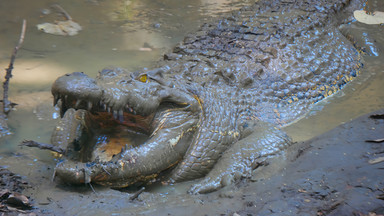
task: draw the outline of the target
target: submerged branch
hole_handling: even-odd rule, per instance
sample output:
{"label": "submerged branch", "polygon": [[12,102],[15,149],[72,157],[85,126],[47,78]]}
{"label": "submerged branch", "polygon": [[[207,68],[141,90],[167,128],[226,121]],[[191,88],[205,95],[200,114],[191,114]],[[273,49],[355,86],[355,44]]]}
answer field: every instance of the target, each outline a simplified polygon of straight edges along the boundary
{"label": "submerged branch", "polygon": [[16,47],[15,47],[10,60],[10,63],[7,69],[6,70],[5,80],[3,84],[3,111],[5,114],[9,113],[10,109],[11,102],[8,99],[8,95],[9,81],[12,76],[12,73],[14,62],[15,61],[17,52],[20,48],[24,40],[26,28],[26,21],[24,18],[23,22],[22,29],[20,36],[19,41]]}
{"label": "submerged branch", "polygon": [[50,150],[56,152],[60,154],[64,154],[65,153],[65,149],[63,149],[57,146],[50,144],[37,142],[32,140],[25,140],[21,142],[20,146],[35,147],[36,147],[40,149]]}

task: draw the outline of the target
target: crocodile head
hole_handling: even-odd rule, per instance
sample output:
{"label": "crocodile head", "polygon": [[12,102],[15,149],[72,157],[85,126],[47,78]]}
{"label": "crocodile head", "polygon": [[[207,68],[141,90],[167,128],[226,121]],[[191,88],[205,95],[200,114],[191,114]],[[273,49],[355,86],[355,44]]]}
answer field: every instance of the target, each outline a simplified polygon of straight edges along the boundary
{"label": "crocodile head", "polygon": [[[63,159],[68,161],[68,165],[64,164],[56,166],[56,175],[65,181],[72,183],[78,183],[94,181],[85,175],[85,171],[79,176],[79,170],[75,167],[88,167],[83,163],[94,164],[102,164],[101,169],[106,170],[109,164],[116,164],[116,160],[125,157],[125,161],[130,161],[125,151],[132,148],[148,145],[165,146],[169,140],[176,140],[181,142],[181,137],[187,134],[196,124],[201,109],[198,98],[186,88],[175,88],[173,83],[164,81],[162,70],[156,70],[139,73],[130,73],[119,68],[101,70],[95,80],[80,72],[76,72],[59,77],[52,86],[52,93],[54,97],[54,104],[59,106],[62,117],[67,115],[76,121],[65,122],[56,128],[52,136],[53,144],[67,143],[62,147],[68,149]],[[163,163],[159,161],[152,161],[151,157],[140,161],[143,167],[150,167],[150,163]],[[163,167],[169,168],[181,159],[165,160]],[[134,141],[130,144],[125,137],[143,137]],[[144,168],[137,168],[137,175],[145,175]],[[99,170],[93,170],[95,178],[100,178]],[[178,148],[179,153],[184,154],[187,147]],[[109,177],[108,185],[113,185],[113,177]],[[144,152],[148,150],[143,147],[135,152]],[[153,173],[148,172],[147,176],[153,176]],[[120,182],[114,185],[126,185]],[[184,140],[183,145],[189,143]],[[128,144],[134,147],[127,148]],[[82,115],[77,115],[80,110]],[[95,183],[104,184],[100,181]]]}

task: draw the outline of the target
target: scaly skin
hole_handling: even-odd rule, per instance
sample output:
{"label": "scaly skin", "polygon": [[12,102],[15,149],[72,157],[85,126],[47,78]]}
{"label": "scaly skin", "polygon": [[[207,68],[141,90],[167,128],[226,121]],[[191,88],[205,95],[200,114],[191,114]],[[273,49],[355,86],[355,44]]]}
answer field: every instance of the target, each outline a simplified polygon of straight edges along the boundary
{"label": "scaly skin", "polygon": [[[312,104],[335,93],[358,74],[362,61],[359,53],[348,39],[340,33],[338,28],[354,10],[363,7],[362,1],[356,0],[315,0],[299,0],[297,1],[261,1],[252,6],[233,13],[230,17],[202,26],[199,32],[188,36],[160,61],[157,69],[130,73],[118,68],[104,69],[95,80],[81,73],[75,73],[58,78],[52,87],[52,93],[64,112],[71,107],[82,110],[87,110],[95,116],[107,111],[122,124],[136,129],[141,128],[148,136],[148,140],[138,147],[124,149],[109,161],[90,160],[86,163],[70,160],[65,161],[56,167],[56,173],[62,180],[74,183],[91,182],[118,187],[128,185],[138,181],[146,181],[171,168],[167,175],[171,182],[176,182],[205,177],[200,183],[193,186],[190,192],[199,193],[214,191],[235,181],[240,178],[249,176],[252,170],[266,158],[278,153],[290,144],[290,139],[278,129],[304,116]],[[140,116],[148,119],[149,124],[136,124],[137,119],[129,123],[126,116]]]}

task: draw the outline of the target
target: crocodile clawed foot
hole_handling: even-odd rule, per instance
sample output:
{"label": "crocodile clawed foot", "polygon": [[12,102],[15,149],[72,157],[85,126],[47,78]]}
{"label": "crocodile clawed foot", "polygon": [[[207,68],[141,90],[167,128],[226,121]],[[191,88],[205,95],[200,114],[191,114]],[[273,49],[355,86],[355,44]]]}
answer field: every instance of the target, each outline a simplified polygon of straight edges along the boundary
{"label": "crocodile clawed foot", "polygon": [[198,183],[193,185],[192,186],[188,191],[188,193],[193,194],[201,194],[216,191],[228,185],[230,185],[235,181],[235,177],[231,174],[227,173],[227,174],[222,175],[211,178],[212,177],[207,177],[202,180]]}
{"label": "crocodile clawed foot", "polygon": [[218,190],[219,189],[223,187],[219,179],[215,179],[213,180],[209,178],[205,178],[198,183],[193,185],[192,186],[188,192],[188,193],[193,194],[198,194],[207,193]]}

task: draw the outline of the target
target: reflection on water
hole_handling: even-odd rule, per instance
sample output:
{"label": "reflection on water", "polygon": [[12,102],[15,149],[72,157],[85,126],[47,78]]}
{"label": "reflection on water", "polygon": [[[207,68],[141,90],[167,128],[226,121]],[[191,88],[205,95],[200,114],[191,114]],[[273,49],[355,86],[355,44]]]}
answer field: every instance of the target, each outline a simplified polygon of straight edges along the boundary
{"label": "reflection on water", "polygon": [[[35,0],[32,5],[29,0],[17,0],[13,1],[0,1],[0,8],[2,15],[0,22],[0,65],[6,65],[10,54],[18,38],[22,18],[27,19],[28,25],[23,48],[19,53],[12,83],[16,88],[16,83],[22,85],[28,84],[34,87],[38,84],[48,90],[50,84],[57,76],[74,71],[82,71],[93,76],[102,68],[109,65],[121,66],[132,70],[148,66],[160,57],[163,52],[181,40],[187,32],[192,32],[212,14],[218,14],[225,9],[230,10],[242,5],[241,1],[231,1],[227,0],[215,1],[171,1],[167,0],[159,1],[137,1],[117,0],[103,1],[99,0],[69,1]],[[36,25],[47,22],[52,23],[56,20],[64,20],[63,16],[50,6],[54,3],[59,3],[83,29],[78,36],[71,37],[56,36],[37,31]]]}
{"label": "reflection on water", "polygon": [[[28,177],[35,187],[35,196],[37,200],[50,196],[60,200],[59,193],[63,193],[50,179],[56,162],[50,152],[27,148],[20,149],[18,145],[24,138],[44,142],[49,142],[50,136],[57,114],[51,105],[53,100],[49,92],[50,85],[58,76],[75,71],[82,71],[94,77],[99,70],[109,65],[124,67],[133,70],[145,67],[150,67],[153,62],[160,58],[162,53],[181,40],[187,32],[192,32],[213,16],[217,16],[226,10],[235,9],[244,4],[248,4],[252,1],[209,0],[193,1],[163,0],[161,1],[113,0],[106,1],[100,0],[66,1],[34,0],[32,5],[29,0],[14,0],[12,1],[0,1],[0,12],[2,16],[0,20],[0,64],[4,69],[8,64],[10,55],[14,46],[18,40],[22,19],[27,19],[28,27],[23,47],[18,54],[11,82],[10,99],[20,105],[9,115],[9,122],[13,135],[1,139],[0,153],[1,165],[6,166],[13,171]],[[297,140],[309,139],[355,117],[384,107],[384,80],[383,61],[384,39],[376,35],[377,42],[380,46],[378,57],[367,57],[363,74],[341,92],[314,107],[318,110],[285,130]],[[39,32],[36,27],[37,24],[64,19],[49,6],[58,2],[83,28],[79,35],[72,37],[55,36]],[[368,31],[374,31],[371,27]]]}

